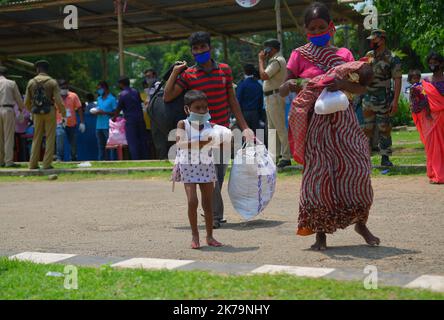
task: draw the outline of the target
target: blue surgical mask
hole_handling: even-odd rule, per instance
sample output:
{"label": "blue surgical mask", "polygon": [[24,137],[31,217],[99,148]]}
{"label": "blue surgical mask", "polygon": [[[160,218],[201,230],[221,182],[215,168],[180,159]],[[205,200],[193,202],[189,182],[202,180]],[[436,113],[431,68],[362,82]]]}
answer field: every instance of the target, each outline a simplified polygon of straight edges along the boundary
{"label": "blue surgical mask", "polygon": [[211,119],[209,112],[205,113],[206,114],[201,114],[193,112],[190,112],[190,113],[187,119],[191,122],[197,122],[201,125],[207,122]]}
{"label": "blue surgical mask", "polygon": [[314,35],[308,34],[307,36],[308,38],[314,45],[322,47],[326,45],[330,40],[331,38],[330,31],[328,31],[320,35]]}
{"label": "blue surgical mask", "polygon": [[97,90],[97,94],[100,96],[102,96],[104,94],[104,90],[105,89],[101,88]]}
{"label": "blue surgical mask", "polygon": [[209,49],[208,51],[197,54],[193,54],[195,61],[199,64],[203,64],[210,60],[211,58],[211,53]]}

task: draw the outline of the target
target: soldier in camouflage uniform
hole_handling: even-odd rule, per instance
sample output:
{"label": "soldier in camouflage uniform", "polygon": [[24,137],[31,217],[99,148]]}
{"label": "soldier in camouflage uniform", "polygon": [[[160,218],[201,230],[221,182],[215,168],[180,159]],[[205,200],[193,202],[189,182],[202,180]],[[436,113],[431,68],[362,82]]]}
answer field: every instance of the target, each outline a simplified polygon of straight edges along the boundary
{"label": "soldier in camouflage uniform", "polygon": [[[374,78],[365,95],[362,101],[364,121],[363,128],[364,132],[371,142],[376,124],[379,131],[379,149],[382,157],[381,162],[381,166],[393,166],[389,159],[392,153],[391,146],[392,146],[391,131],[392,130],[391,117],[398,111],[398,103],[401,90],[402,74],[400,58],[394,56],[391,51],[386,48],[386,34],[384,30],[377,29],[372,31],[371,35],[367,38],[371,41],[371,46],[372,50],[366,54],[373,66]],[[394,83],[394,87],[392,90],[392,78]]]}

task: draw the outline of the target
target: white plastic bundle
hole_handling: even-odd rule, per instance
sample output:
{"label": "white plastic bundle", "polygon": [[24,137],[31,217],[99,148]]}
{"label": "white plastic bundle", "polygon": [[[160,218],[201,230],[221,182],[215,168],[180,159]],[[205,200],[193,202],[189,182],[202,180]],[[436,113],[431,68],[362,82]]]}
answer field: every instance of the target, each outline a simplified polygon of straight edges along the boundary
{"label": "white plastic bundle", "polygon": [[222,143],[231,143],[232,135],[232,133],[230,129],[220,125],[214,125],[209,136],[211,136],[212,138],[211,146],[217,147]]}
{"label": "white plastic bundle", "polygon": [[230,199],[234,208],[244,219],[248,220],[253,218],[262,212],[270,202],[274,194],[276,185],[276,167],[264,144],[257,145],[251,144],[242,149],[238,150],[234,159],[230,175],[228,187],[228,191]]}
{"label": "white plastic bundle", "polygon": [[98,108],[94,107],[90,109],[90,113],[93,114],[97,114],[98,110]]}
{"label": "white plastic bundle", "polygon": [[317,100],[315,104],[315,113],[320,115],[324,115],[347,110],[350,102],[345,94],[341,91],[337,91],[329,92],[326,87],[320,95]]}

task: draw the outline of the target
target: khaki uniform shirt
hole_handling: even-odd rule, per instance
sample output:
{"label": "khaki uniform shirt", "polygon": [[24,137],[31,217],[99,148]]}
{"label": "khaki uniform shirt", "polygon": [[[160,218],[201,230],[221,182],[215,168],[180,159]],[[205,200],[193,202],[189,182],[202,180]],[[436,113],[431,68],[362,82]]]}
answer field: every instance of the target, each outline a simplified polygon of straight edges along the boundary
{"label": "khaki uniform shirt", "polygon": [[16,82],[5,78],[4,76],[0,76],[0,106],[5,105],[13,105],[17,104],[18,105],[20,109],[24,109],[25,107]]}
{"label": "khaki uniform shirt", "polygon": [[269,61],[266,70],[265,68],[265,72],[270,79],[263,82],[263,91],[265,92],[275,90],[279,88],[285,80],[287,75],[286,62],[285,58],[279,53],[275,54]]}
{"label": "khaki uniform shirt", "polygon": [[60,94],[60,89],[56,80],[53,79],[45,73],[41,73],[29,81],[26,91],[25,104],[26,108],[31,112],[33,96],[37,83],[37,82],[41,82],[46,81],[43,85],[46,95],[54,104],[59,110],[63,117],[66,117],[66,112],[63,100]]}

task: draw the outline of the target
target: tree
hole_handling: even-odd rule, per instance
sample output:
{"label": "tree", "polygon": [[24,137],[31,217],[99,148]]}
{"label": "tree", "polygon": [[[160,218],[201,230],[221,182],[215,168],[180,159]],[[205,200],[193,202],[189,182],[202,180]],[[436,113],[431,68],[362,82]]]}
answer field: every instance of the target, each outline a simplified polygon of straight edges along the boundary
{"label": "tree", "polygon": [[407,55],[406,59],[407,63],[410,68],[416,67],[420,64],[425,65],[425,58],[432,50],[444,54],[444,0],[414,0],[410,1],[400,0],[376,0],[376,5],[378,9],[380,18],[380,27],[386,30],[391,44],[396,48],[400,49]]}

